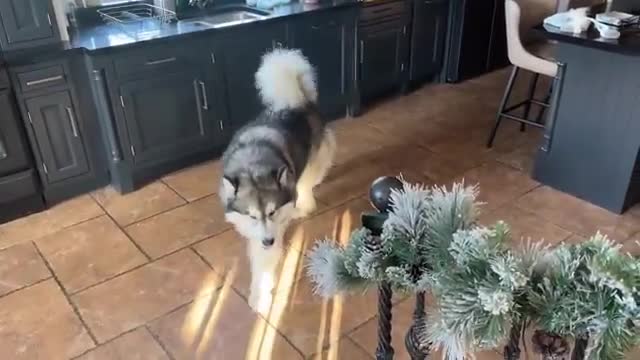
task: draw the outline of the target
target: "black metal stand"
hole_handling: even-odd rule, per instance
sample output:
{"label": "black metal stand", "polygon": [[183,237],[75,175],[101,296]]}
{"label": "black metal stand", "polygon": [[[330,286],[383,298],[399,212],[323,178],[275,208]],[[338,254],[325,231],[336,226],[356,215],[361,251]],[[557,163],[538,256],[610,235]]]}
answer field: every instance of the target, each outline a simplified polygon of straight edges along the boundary
{"label": "black metal stand", "polygon": [[[374,236],[378,236],[381,234],[384,222],[387,217],[387,213],[391,206],[390,201],[391,189],[402,189],[402,184],[396,177],[380,177],[371,184],[369,195],[371,203],[379,213],[371,214],[362,214],[362,225],[370,230]],[[392,300],[393,292],[389,283],[381,282],[378,288],[378,343],[376,351],[376,360],[392,360],[394,356],[394,350],[391,344],[392,340],[391,329],[392,331]]]}
{"label": "black metal stand", "polygon": [[520,352],[521,354],[519,343],[520,345],[520,339],[523,325],[522,322],[515,322],[512,326],[510,333],[509,341],[504,349],[504,360],[518,360],[520,357]]}
{"label": "black metal stand", "polygon": [[426,359],[429,353],[429,348],[424,346],[423,345],[418,336],[419,331],[424,328],[426,320],[426,316],[424,308],[425,296],[424,292],[420,292],[416,294],[416,302],[413,317],[413,322],[405,337],[405,345],[412,360],[422,360]]}
{"label": "black metal stand", "polygon": [[581,337],[576,339],[572,353],[571,360],[584,360],[585,358],[586,353],[586,349],[588,345],[588,337]]}
{"label": "black metal stand", "polygon": [[392,339],[391,333],[392,325],[391,323],[392,319],[392,290],[390,286],[387,282],[382,282],[378,288],[378,345],[376,351],[376,360],[392,360],[394,356],[394,350],[391,343]]}

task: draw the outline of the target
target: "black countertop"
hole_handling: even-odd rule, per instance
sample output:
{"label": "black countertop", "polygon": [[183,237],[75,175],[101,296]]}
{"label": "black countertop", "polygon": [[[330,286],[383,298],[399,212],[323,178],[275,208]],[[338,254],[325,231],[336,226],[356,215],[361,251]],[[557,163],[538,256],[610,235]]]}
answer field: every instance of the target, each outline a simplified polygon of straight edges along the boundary
{"label": "black countertop", "polygon": [[597,30],[595,30],[592,25],[588,31],[580,34],[575,34],[562,32],[557,28],[541,24],[534,29],[540,34],[547,39],[555,40],[561,43],[568,43],[581,46],[612,52],[629,55],[640,56],[640,28],[627,29],[622,31],[620,38],[614,40],[601,38]]}
{"label": "black countertop", "polygon": [[[358,4],[358,0],[322,0],[315,4],[306,4],[293,0],[292,3],[280,5],[269,11],[268,15],[261,19],[246,23],[218,28],[210,28],[193,24],[194,18],[160,26],[146,27],[142,25],[138,27],[127,27],[126,31],[120,26],[108,24],[78,30],[69,34],[72,40],[52,45],[6,52],[2,55],[10,65],[26,65],[51,60],[68,55],[72,52],[98,54],[114,51],[149,42],[157,42],[187,36],[201,35],[241,28],[248,28],[257,24],[280,20],[284,18],[339,8],[353,6]],[[208,15],[203,13],[202,18]]]}

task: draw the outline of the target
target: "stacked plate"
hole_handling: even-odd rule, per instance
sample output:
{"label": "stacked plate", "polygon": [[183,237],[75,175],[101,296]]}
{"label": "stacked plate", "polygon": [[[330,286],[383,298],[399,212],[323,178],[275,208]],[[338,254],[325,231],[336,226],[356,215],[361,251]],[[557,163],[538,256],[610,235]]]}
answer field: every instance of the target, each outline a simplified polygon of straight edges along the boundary
{"label": "stacked plate", "polygon": [[640,22],[640,16],[616,11],[601,13],[596,15],[596,21],[608,25],[618,27],[624,27],[636,25]]}

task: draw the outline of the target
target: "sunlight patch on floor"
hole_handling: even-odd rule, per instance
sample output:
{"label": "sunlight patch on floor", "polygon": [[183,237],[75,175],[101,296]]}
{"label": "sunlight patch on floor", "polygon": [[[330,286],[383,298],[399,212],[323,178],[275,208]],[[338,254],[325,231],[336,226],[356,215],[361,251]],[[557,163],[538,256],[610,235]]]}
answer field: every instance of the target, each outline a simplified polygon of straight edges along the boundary
{"label": "sunlight patch on floor", "polygon": [[[236,259],[225,276],[223,286],[216,292],[208,293],[203,289],[208,289],[208,287],[202,287],[201,292],[196,298],[187,316],[182,329],[182,338],[184,343],[189,345],[199,357],[206,352],[211,340],[219,318],[224,308],[224,305],[231,289],[231,286],[236,276],[238,268],[238,262]],[[208,298],[208,301],[198,300]]]}

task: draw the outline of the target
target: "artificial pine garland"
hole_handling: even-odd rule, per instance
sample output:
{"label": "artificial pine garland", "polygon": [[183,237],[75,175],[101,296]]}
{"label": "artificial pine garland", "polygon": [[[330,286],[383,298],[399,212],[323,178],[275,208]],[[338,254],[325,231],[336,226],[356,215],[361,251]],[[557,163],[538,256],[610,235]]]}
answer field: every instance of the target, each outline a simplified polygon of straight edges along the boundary
{"label": "artificial pine garland", "polygon": [[479,205],[476,201],[477,189],[457,183],[450,189],[404,183],[401,191],[391,191],[392,207],[379,238],[364,228],[356,230],[344,247],[330,240],[319,241],[309,254],[308,273],[315,284],[317,293],[326,297],[387,282],[397,289],[413,292],[431,292],[436,300],[419,335],[424,346],[441,347],[448,359],[462,360],[468,353],[483,349],[499,348],[508,343],[504,353],[519,354],[517,338],[529,324],[537,329],[533,339],[535,347],[546,359],[562,358],[569,353],[569,342],[586,343],[585,358],[610,360],[619,359],[640,340],[640,261],[622,253],[610,242],[599,234],[581,245],[562,245],[552,251],[532,244],[516,250],[509,248],[510,237],[507,225],[500,222],[489,228],[476,225]]}

